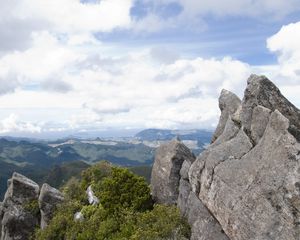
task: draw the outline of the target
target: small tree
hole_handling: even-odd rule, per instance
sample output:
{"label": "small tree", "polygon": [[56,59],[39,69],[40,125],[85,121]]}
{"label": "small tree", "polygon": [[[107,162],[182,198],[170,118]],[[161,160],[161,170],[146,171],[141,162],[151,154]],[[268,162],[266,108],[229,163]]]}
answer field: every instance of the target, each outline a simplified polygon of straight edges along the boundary
{"label": "small tree", "polygon": [[104,178],[99,184],[95,186],[95,190],[98,195],[100,202],[104,209],[107,209],[110,213],[118,211],[123,208],[128,209],[135,211],[144,211],[152,207],[152,202],[149,188],[144,178],[131,173],[128,169],[113,167],[112,171],[110,176]]}

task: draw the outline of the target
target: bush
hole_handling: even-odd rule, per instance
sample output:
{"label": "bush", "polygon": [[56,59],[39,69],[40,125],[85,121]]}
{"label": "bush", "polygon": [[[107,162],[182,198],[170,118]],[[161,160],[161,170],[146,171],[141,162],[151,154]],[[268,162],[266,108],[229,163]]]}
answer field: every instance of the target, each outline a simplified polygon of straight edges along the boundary
{"label": "bush", "polygon": [[81,175],[82,179],[81,182],[81,186],[83,189],[87,189],[88,186],[92,184],[97,184],[105,177],[109,176],[111,172],[112,164],[106,161],[100,161],[100,162],[94,165],[83,171]]}
{"label": "bush", "polygon": [[104,178],[100,183],[93,186],[95,189],[95,194],[99,197],[101,205],[111,213],[115,212],[119,212],[121,208],[130,209],[136,211],[144,211],[152,207],[152,202],[149,188],[144,178],[138,176],[131,173],[128,169],[113,167],[110,176]]}
{"label": "bush", "polygon": [[148,211],[144,213],[138,215],[134,232],[131,238],[133,240],[137,240],[144,239],[142,240],[165,239],[190,239],[190,228],[186,220],[181,217],[179,211],[176,206],[155,205],[153,211]]}
{"label": "bush", "polygon": [[[82,174],[82,180],[80,181],[74,179],[69,181],[64,188],[64,192],[66,196],[66,201],[57,209],[52,220],[47,228],[43,230],[38,230],[35,235],[35,239],[40,240],[50,240],[54,239],[59,240],[104,240],[108,239],[113,240],[138,240],[143,239],[147,240],[166,239],[184,239],[189,236],[189,228],[185,220],[181,218],[179,212],[176,207],[172,206],[155,205],[153,209],[150,193],[150,190],[144,178],[137,176],[126,169],[115,167],[106,162],[102,162],[86,170]],[[85,189],[91,184],[96,196],[100,199],[100,204],[92,206],[82,199],[86,198]],[[80,210],[84,217],[84,221],[74,221],[74,214]]]}

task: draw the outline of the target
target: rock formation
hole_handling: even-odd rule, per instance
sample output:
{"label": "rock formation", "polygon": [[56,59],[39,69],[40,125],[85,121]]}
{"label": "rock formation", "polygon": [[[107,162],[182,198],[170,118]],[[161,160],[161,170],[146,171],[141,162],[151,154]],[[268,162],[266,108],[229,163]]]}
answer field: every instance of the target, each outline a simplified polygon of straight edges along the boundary
{"label": "rock formation", "polygon": [[57,205],[63,202],[64,198],[61,192],[45,183],[42,187],[40,193],[38,201],[41,214],[41,228],[44,229],[49,223],[52,218],[54,212]]}
{"label": "rock formation", "polygon": [[[38,184],[22,175],[17,173],[14,173],[11,179],[8,180],[8,188],[3,201],[0,205],[0,225],[1,229],[0,236],[0,240],[27,240],[34,231],[36,227],[40,226],[40,221],[42,221],[42,225],[48,221],[51,215],[49,211],[54,209],[59,202],[58,199],[58,195],[60,202],[63,198],[59,191],[44,184],[41,190],[41,194]],[[40,204],[41,208],[38,208]]]}
{"label": "rock formation", "polygon": [[[221,117],[210,146],[190,165],[183,164],[180,173],[179,179],[180,183],[177,204],[183,215],[187,217],[192,229],[192,239],[211,240],[225,239],[238,240],[300,240],[300,111],[283,96],[275,85],[264,76],[251,75],[247,82],[244,98],[241,102],[235,94],[223,90],[219,99],[219,104],[221,111]],[[169,154],[164,152],[164,159],[158,156],[155,160],[152,176],[156,176],[156,170],[161,174],[162,169],[169,164],[163,161],[172,162],[170,156],[174,156],[174,151]],[[160,189],[163,196],[165,189],[169,190],[169,184],[152,185],[160,183],[155,181],[151,183],[153,189]],[[167,203],[174,203],[174,199],[162,198],[160,202]],[[169,149],[165,147],[158,150],[158,155],[162,155],[161,151]],[[155,193],[155,198],[160,195],[159,191]]]}
{"label": "rock formation", "polygon": [[[162,145],[157,149],[155,161],[153,167],[151,179],[151,187],[152,195],[155,201],[159,203],[174,204],[177,202],[178,194],[179,194],[178,187],[179,189],[180,171],[182,167],[182,171],[186,171],[186,176],[190,165],[194,162],[195,158],[189,149],[177,139],[175,139],[170,142]],[[182,166],[185,161],[184,168]]]}

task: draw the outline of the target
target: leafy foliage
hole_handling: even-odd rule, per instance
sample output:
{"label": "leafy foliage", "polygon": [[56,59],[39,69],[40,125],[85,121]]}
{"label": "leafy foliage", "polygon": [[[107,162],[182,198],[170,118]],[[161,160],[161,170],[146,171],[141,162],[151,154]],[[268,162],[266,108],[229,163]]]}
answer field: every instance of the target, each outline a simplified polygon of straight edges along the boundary
{"label": "leafy foliage", "polygon": [[[49,240],[53,239],[62,240],[103,240],[108,239],[113,240],[162,239],[186,239],[189,235],[189,228],[184,219],[182,219],[176,207],[172,206],[157,205],[153,205],[151,201],[150,190],[144,178],[138,176],[132,173],[127,169],[116,167],[107,162],[102,162],[83,171],[81,180],[72,179],[65,185],[64,190],[66,197],[66,201],[59,207],[49,225],[46,229],[37,231],[35,237],[38,240]],[[85,190],[89,185],[101,202],[97,205],[89,205],[85,199]],[[74,221],[74,214],[80,211],[85,218],[81,221]]]}
{"label": "leafy foliage", "polygon": [[112,167],[111,175],[109,177],[105,177],[99,184],[94,184],[93,187],[95,188],[96,194],[99,194],[100,202],[104,208],[111,212],[118,211],[123,208],[128,208],[134,211],[143,211],[152,207],[151,201],[150,190],[144,178],[137,176],[130,172],[126,169],[122,168]]}

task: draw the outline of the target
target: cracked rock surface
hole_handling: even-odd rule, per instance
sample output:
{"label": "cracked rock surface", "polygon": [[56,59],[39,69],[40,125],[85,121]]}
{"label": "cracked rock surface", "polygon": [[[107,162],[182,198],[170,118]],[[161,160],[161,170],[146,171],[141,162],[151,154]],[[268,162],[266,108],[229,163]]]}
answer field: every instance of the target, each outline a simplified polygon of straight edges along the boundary
{"label": "cracked rock surface", "polygon": [[219,104],[221,111],[221,117],[210,146],[198,156],[196,160],[190,164],[184,163],[180,172],[178,200],[177,204],[183,215],[187,217],[192,229],[192,239],[208,240],[212,239],[253,240],[300,240],[300,111],[281,94],[279,89],[269,80],[263,76],[251,75],[247,82],[247,86],[242,102],[233,93],[223,90],[219,99]]}

